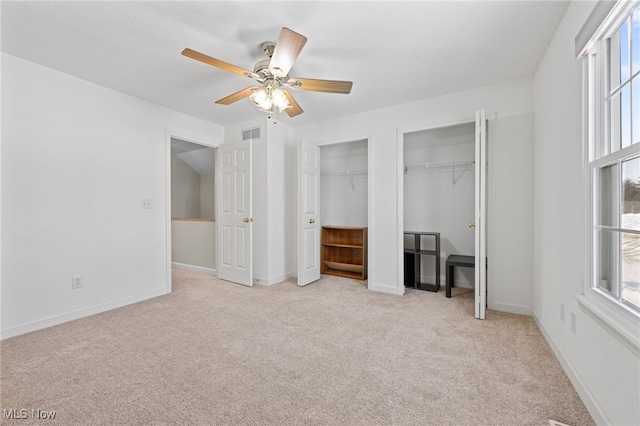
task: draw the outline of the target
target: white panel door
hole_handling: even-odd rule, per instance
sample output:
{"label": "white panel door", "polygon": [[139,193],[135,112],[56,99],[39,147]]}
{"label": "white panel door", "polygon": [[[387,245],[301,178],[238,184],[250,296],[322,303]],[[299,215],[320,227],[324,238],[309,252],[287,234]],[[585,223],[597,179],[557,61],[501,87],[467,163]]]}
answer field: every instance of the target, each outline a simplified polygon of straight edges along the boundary
{"label": "white panel door", "polygon": [[475,170],[475,318],[481,319],[485,319],[487,284],[486,280],[487,276],[486,239],[486,164],[486,119],[484,110],[476,111]]}
{"label": "white panel door", "polygon": [[320,173],[320,147],[302,141],[299,153],[299,198],[300,202],[299,209],[299,225],[298,232],[299,236],[298,259],[298,285],[303,286],[320,279],[320,246],[319,205],[320,189],[319,185]]}
{"label": "white panel door", "polygon": [[224,144],[218,148],[218,171],[219,193],[218,204],[218,276],[222,279],[249,286],[253,285],[252,260],[252,239],[251,194],[251,140],[236,143]]}

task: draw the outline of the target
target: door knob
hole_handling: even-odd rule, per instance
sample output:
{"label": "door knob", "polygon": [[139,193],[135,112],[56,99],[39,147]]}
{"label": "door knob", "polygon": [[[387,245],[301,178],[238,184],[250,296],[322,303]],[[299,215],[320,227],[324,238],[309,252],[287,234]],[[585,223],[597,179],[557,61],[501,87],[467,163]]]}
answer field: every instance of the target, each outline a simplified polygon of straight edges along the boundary
{"label": "door knob", "polygon": [[311,224],[315,223],[315,219],[311,218],[309,220],[310,225]]}
{"label": "door knob", "polygon": [[475,223],[471,222],[472,223],[469,223],[468,227],[471,228],[475,228]]}
{"label": "door knob", "polygon": [[245,223],[253,222],[253,218],[246,217],[241,220]]}

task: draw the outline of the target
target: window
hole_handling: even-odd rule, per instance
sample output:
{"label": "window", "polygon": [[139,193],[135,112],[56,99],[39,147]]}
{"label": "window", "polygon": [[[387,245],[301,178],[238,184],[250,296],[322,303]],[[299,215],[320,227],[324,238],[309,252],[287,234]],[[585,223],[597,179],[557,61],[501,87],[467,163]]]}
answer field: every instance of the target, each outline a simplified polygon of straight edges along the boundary
{"label": "window", "polygon": [[640,316],[640,5],[636,2],[618,8],[599,37],[588,50],[588,82],[589,116],[588,185],[591,203],[589,240],[591,257],[590,286],[593,291],[634,315]]}

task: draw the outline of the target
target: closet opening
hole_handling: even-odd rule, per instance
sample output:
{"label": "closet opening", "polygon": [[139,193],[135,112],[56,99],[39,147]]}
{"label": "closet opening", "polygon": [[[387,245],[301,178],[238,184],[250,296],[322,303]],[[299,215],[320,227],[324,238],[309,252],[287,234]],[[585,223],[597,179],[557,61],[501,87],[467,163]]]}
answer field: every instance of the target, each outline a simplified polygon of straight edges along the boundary
{"label": "closet opening", "polygon": [[[453,297],[468,295],[472,304],[475,281],[473,262],[476,250],[475,225],[476,187],[475,183],[476,123],[472,122],[450,126],[404,133],[403,154],[404,161],[403,200],[404,244],[404,288],[432,291],[436,292],[447,285],[447,259],[449,259],[449,273],[453,286]],[[454,268],[452,260],[458,262]]]}
{"label": "closet opening", "polygon": [[321,273],[360,280],[366,284],[368,276],[368,221],[369,207],[368,152],[368,139],[359,140],[320,146],[320,201],[321,249]]}
{"label": "closet opening", "polygon": [[215,180],[216,148],[211,147],[171,137],[171,143],[170,174],[171,178],[170,189],[170,197],[171,239],[171,267],[192,270],[209,274],[216,275],[215,202]]}

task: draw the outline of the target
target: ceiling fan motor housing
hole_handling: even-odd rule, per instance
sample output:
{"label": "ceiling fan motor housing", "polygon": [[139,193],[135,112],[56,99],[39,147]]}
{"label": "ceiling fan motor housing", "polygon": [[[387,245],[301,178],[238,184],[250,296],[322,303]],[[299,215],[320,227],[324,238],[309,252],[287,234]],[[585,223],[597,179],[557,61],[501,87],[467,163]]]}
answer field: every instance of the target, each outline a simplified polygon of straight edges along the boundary
{"label": "ceiling fan motor housing", "polygon": [[262,50],[265,55],[270,59],[273,55],[275,49],[276,43],[272,42],[264,42],[262,45]]}
{"label": "ceiling fan motor housing", "polygon": [[269,70],[270,59],[265,59],[257,62],[254,67],[253,72],[258,75],[264,78],[269,77],[271,74]]}
{"label": "ceiling fan motor housing", "polygon": [[253,78],[260,82],[270,80],[277,81],[278,85],[286,83],[289,79],[289,75],[284,75],[276,74],[269,70],[270,59],[265,59],[257,62],[253,69],[253,73],[259,77],[257,78]]}

